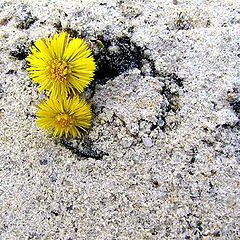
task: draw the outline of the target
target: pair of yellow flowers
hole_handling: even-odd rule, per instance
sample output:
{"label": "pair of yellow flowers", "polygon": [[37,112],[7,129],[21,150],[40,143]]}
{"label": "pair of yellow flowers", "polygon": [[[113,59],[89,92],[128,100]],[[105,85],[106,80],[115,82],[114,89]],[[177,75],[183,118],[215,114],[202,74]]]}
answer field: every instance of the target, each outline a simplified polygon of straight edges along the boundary
{"label": "pair of yellow flowers", "polygon": [[86,102],[86,100],[80,98],[79,94],[83,92],[86,87],[92,80],[96,66],[92,54],[91,50],[83,39],[75,38],[71,39],[68,33],[63,32],[59,34],[55,34],[51,37],[37,40],[30,49],[31,53],[27,56],[26,60],[29,64],[28,71],[30,76],[35,83],[39,84],[40,91],[46,90],[48,93],[48,97],[38,105],[38,109],[36,115],[38,118],[36,122],[42,128],[52,133],[54,137],[56,136],[60,137],[65,136],[66,138],[71,137],[75,138],[81,136],[82,131],[86,131],[86,129],[90,128],[92,116],[90,104]]}

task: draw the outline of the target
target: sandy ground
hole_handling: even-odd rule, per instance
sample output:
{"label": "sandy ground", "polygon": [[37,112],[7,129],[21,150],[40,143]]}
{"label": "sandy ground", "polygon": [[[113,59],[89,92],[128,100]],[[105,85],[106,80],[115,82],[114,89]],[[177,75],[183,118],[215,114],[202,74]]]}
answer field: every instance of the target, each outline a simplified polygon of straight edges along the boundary
{"label": "sandy ground", "polygon": [[[219,239],[234,240],[240,238],[239,219],[239,163],[240,65],[240,5],[238,0],[204,1],[118,0],[48,1],[0,1],[0,150],[0,239],[62,239],[67,240],[84,239],[88,240],[103,239]],[[92,47],[98,66],[95,81],[84,94],[93,105],[94,118],[92,128],[83,140],[62,140],[54,139],[35,125],[36,104],[44,97],[28,77],[25,58],[32,41],[63,30],[84,37]],[[99,48],[99,40],[105,48]]]}

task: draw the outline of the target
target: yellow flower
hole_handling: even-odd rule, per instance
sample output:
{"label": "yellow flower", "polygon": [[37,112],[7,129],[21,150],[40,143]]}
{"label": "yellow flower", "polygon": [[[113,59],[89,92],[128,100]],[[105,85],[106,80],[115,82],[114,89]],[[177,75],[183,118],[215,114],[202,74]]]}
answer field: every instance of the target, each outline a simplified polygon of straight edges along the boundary
{"label": "yellow flower", "polygon": [[57,33],[52,37],[37,40],[30,49],[31,52],[26,59],[30,65],[27,69],[33,81],[39,84],[39,88],[41,91],[45,90],[49,90],[49,95],[66,98],[70,94],[81,93],[84,89],[91,81],[93,77],[95,68],[95,64],[92,53],[87,44],[83,39],[75,38],[71,39],[68,33],[64,32],[58,34]]}
{"label": "yellow flower", "polygon": [[87,100],[81,99],[76,95],[71,98],[63,99],[58,100],[52,97],[48,98],[39,104],[38,105],[38,109],[35,115],[39,118],[36,121],[39,126],[47,131],[52,132],[54,137],[63,137],[61,136],[77,138],[81,136],[81,132],[86,130],[90,128],[91,124],[91,120],[92,116],[90,104],[85,101]]}

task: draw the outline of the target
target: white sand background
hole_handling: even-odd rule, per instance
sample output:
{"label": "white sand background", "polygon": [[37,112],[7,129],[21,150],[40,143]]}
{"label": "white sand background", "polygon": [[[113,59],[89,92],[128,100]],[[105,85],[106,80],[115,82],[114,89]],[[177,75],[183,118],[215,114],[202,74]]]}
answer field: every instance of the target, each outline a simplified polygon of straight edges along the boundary
{"label": "white sand background", "polygon": [[[72,239],[100,240],[105,239],[221,239],[232,240],[240,238],[239,221],[239,150],[240,22],[240,2],[236,0],[203,1],[171,0],[135,0],[33,1],[8,1],[0,0],[0,110],[0,239]],[[132,43],[139,47],[144,54],[141,60],[142,67],[135,67],[109,79],[105,84],[96,84],[95,91],[88,90],[87,95],[93,105],[94,113],[93,126],[87,135],[89,148],[106,154],[99,157],[80,155],[68,149],[36,126],[34,116],[36,105],[43,97],[29,78],[26,70],[26,61],[18,59],[17,46],[24,46],[27,50],[33,41],[57,32],[55,25],[60,22],[63,28],[70,28],[80,34],[84,32],[88,43],[101,36],[110,41],[127,36]],[[77,140],[73,145],[81,151],[85,148]],[[113,46],[111,51],[116,51]]]}

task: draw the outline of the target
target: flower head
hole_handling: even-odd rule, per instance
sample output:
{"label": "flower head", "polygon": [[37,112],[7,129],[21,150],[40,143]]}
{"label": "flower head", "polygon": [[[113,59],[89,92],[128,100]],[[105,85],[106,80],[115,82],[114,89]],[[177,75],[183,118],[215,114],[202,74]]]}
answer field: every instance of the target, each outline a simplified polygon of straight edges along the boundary
{"label": "flower head", "polygon": [[84,39],[76,38],[71,39],[68,33],[64,32],[59,34],[57,33],[52,37],[48,37],[45,39],[38,39],[30,49],[31,52],[26,59],[29,63],[29,67],[27,69],[33,81],[39,84],[39,90],[48,90],[50,95],[57,97],[66,97],[70,94],[78,92],[83,92],[84,88],[89,84],[93,77],[95,68],[95,64],[92,53]]}
{"label": "flower head", "polygon": [[76,138],[81,136],[81,132],[86,130],[90,128],[91,124],[91,116],[92,118],[91,108],[90,104],[85,101],[86,100],[81,99],[77,96],[73,96],[72,98],[62,99],[58,100],[52,97],[48,98],[39,104],[38,107],[39,108],[36,113],[36,115],[38,118],[36,122],[42,128],[50,132],[52,132],[54,137],[56,136],[61,137],[63,136]]}

